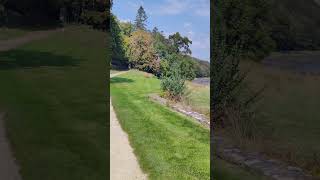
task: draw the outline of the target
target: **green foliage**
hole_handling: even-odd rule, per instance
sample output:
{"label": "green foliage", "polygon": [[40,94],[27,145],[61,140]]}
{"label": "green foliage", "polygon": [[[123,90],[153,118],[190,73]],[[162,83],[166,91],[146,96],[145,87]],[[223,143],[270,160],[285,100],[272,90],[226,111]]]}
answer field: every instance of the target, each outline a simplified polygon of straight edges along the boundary
{"label": "green foliage", "polygon": [[244,58],[248,58],[256,60],[259,60],[268,55],[274,48],[274,43],[270,36],[270,30],[268,26],[267,20],[270,15],[269,12],[269,5],[266,0],[227,0],[222,2],[219,11],[221,11],[221,18],[224,22],[223,26],[226,34],[225,39],[226,46],[227,45],[233,46],[232,45],[241,43],[242,55]]}
{"label": "green foliage", "polygon": [[131,35],[134,31],[134,25],[132,23],[128,22],[120,22],[120,24],[121,30],[124,36],[131,36]]}
{"label": "green foliage", "polygon": [[135,28],[138,30],[146,30],[146,22],[148,18],[144,9],[142,6],[140,6],[137,13],[135,21]]}
{"label": "green foliage", "polygon": [[216,127],[225,127],[227,124],[233,127],[245,125],[245,128],[235,129],[242,134],[237,134],[237,137],[242,138],[252,138],[253,125],[248,123],[252,123],[251,119],[253,114],[251,110],[251,106],[261,91],[248,93],[250,96],[244,96],[247,89],[244,83],[244,81],[246,74],[240,72],[239,64],[241,59],[239,56],[244,53],[241,52],[247,50],[243,43],[245,44],[248,42],[242,41],[242,37],[232,44],[228,40],[230,33],[225,29],[229,27],[224,24],[230,23],[225,19],[224,19],[226,11],[223,10],[225,6],[225,1],[218,1],[215,5],[213,22],[212,25],[217,28],[212,29],[212,46],[211,77],[211,117]]}
{"label": "green foliage", "polygon": [[185,85],[185,77],[183,77],[180,67],[182,65],[177,62],[174,62],[169,68],[169,70],[166,75],[162,77],[161,83],[161,87],[164,92],[165,92],[167,97],[173,100],[180,101],[182,96],[184,93],[186,88]]}
{"label": "green foliage", "polygon": [[111,15],[111,26],[110,30],[111,36],[111,45],[112,55],[112,59],[111,63],[118,68],[123,68],[121,67],[127,66],[127,59],[125,53],[125,48],[123,42],[123,37],[121,34],[121,29],[118,21],[114,15]]}
{"label": "green foliage", "polygon": [[163,34],[163,32],[159,32],[159,30],[155,27],[152,32],[153,37],[154,41],[154,43],[153,45],[157,55],[160,59],[166,59],[170,51],[170,46],[169,41]]}
{"label": "green foliage", "polygon": [[90,25],[95,29],[101,29],[106,30],[107,17],[105,13],[106,12],[90,11],[86,10],[84,11],[83,11],[79,20],[80,21],[84,24]]}
{"label": "green foliage", "polygon": [[320,19],[320,6],[313,0],[304,1],[294,0],[274,0],[270,1],[264,0],[224,0],[220,10],[225,23],[226,37],[226,44],[231,45],[241,41],[243,58],[249,58],[255,60],[260,60],[267,56],[270,52],[275,50],[279,51],[288,50],[314,50],[320,48],[320,27],[319,23]]}
{"label": "green foliage", "polygon": [[110,12],[109,10],[111,1],[107,0],[45,0],[23,0],[25,1],[17,0],[11,0],[4,3],[0,3],[4,5],[8,12],[8,20],[7,25],[14,26],[24,25],[29,26],[33,26],[37,25],[41,26],[48,25],[58,25],[61,23],[80,23],[80,22],[91,25],[95,28],[104,30],[108,29],[110,17],[109,16]]}
{"label": "green foliage", "polygon": [[189,44],[193,44],[191,43],[193,42],[186,37],[182,37],[179,32],[177,32],[174,34],[169,36],[169,41],[172,47],[171,48],[173,51],[173,53],[181,53],[187,55],[185,54],[190,54],[192,53],[189,47]]}
{"label": "green foliage", "polygon": [[283,0],[279,1],[273,0],[272,4],[270,20],[270,24],[272,31],[271,35],[277,45],[277,50],[310,50],[319,49],[320,45],[320,6],[313,0],[300,1],[298,0]]}
{"label": "green foliage", "polygon": [[195,67],[196,69],[196,62],[191,59],[192,58],[188,58],[188,56],[183,56],[185,57],[181,57],[182,59],[180,63],[180,68],[179,66],[181,73],[181,75],[184,79],[189,80],[193,80],[196,76]]}
{"label": "green foliage", "polygon": [[197,60],[199,59],[193,58],[195,61],[195,73],[197,78],[206,77],[210,77],[210,63],[207,61]]}

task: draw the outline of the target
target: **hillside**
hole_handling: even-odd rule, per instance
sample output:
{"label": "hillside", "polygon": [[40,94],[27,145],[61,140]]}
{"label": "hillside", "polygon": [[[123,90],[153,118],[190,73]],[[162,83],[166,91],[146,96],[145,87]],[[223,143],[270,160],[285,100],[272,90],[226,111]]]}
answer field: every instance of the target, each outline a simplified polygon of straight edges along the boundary
{"label": "hillside", "polygon": [[196,76],[197,78],[204,77],[210,77],[210,62],[203,60],[198,59],[194,57],[192,57],[192,60],[196,62],[197,66],[196,71]]}

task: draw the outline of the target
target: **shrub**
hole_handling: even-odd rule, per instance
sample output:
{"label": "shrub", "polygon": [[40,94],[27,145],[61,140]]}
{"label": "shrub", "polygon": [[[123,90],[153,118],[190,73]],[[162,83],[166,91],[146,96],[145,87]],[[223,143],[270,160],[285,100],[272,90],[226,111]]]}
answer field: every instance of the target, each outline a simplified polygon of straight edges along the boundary
{"label": "shrub", "polygon": [[165,92],[165,96],[166,96],[172,100],[179,101],[180,101],[182,96],[184,93],[186,88],[185,85],[185,80],[182,74],[181,75],[180,64],[178,63],[174,63],[170,68],[170,70],[166,75],[162,77],[161,86],[162,90]]}

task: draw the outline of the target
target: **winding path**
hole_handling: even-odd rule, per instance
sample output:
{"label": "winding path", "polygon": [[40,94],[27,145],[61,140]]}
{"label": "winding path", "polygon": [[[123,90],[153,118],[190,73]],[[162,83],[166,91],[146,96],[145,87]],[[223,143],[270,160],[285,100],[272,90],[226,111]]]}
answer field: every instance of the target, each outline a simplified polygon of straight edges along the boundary
{"label": "winding path", "polygon": [[0,43],[0,52],[2,51],[6,51],[17,48],[18,47],[32,41],[41,39],[46,37],[55,32],[61,31],[61,29],[53,29],[55,30],[38,31],[34,31],[30,32],[25,35],[24,36],[12,39],[5,40],[1,40]]}
{"label": "winding path", "polygon": [[[111,100],[110,98],[110,179],[115,180],[148,180],[147,175],[143,173],[133,152],[133,148],[130,145],[127,134],[123,131],[114,111]],[[120,72],[110,75],[110,78],[114,77],[121,74],[126,72]]]}

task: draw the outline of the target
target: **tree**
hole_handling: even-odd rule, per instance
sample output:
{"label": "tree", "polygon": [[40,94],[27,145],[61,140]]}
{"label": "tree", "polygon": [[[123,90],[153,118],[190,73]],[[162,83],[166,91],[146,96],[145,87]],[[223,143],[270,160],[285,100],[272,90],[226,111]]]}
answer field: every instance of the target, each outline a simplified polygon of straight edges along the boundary
{"label": "tree", "polygon": [[112,63],[113,63],[117,66],[126,66],[127,64],[127,62],[125,54],[125,48],[123,42],[124,41],[122,36],[121,34],[121,30],[119,24],[119,22],[114,15],[111,15],[111,27],[110,31],[111,35],[111,40],[112,58]]}
{"label": "tree", "polygon": [[148,18],[144,9],[142,6],[140,6],[137,13],[135,22],[135,26],[137,30],[146,30],[146,23]]}
{"label": "tree", "polygon": [[181,53],[187,55],[185,54],[190,54],[192,53],[189,47],[189,44],[193,44],[191,43],[193,42],[186,37],[182,37],[179,32],[177,32],[174,34],[169,36],[169,40],[172,47],[172,49],[174,52],[175,53]]}
{"label": "tree", "polygon": [[129,37],[128,51],[127,51],[129,59],[129,61],[132,67],[135,68],[146,71],[147,72],[156,73],[159,69],[160,65],[160,61],[157,57],[153,47],[153,38],[151,34],[147,32],[142,30],[139,30],[132,33],[131,37]]}
{"label": "tree", "polygon": [[264,0],[224,0],[223,5],[219,11],[221,11],[221,18],[224,22],[225,37],[225,41],[226,45],[234,45],[240,43],[237,41],[241,41],[242,57],[251,59],[256,60],[261,60],[271,52],[275,48],[275,44],[270,35],[271,34],[269,25],[268,21],[270,16],[273,16],[270,13],[270,5],[268,1]]}
{"label": "tree", "polygon": [[161,31],[160,33],[157,27],[155,27],[152,32],[152,34],[154,41],[154,48],[158,57],[161,59],[166,59],[167,55],[169,54],[170,46],[169,42],[163,34]]}
{"label": "tree", "polygon": [[5,3],[5,1],[1,0],[0,1],[0,27],[5,23],[6,19],[6,10],[4,5]]}
{"label": "tree", "polygon": [[211,128],[230,126],[233,130],[231,133],[235,133],[236,137],[248,139],[254,137],[254,124],[253,119],[254,115],[253,106],[252,106],[263,89],[254,92],[249,89],[244,82],[246,77],[246,73],[240,71],[240,65],[241,55],[243,55],[243,51],[247,50],[243,44],[247,43],[246,39],[240,36],[233,44],[227,41],[230,35],[226,29],[228,21],[224,19],[226,11],[224,11],[226,1],[217,1],[214,5],[213,18],[211,23],[214,28],[211,29],[211,35],[212,39],[211,48],[211,74],[210,79],[211,83],[210,104],[212,121],[211,122]]}
{"label": "tree", "polygon": [[130,22],[120,22],[121,32],[122,30],[123,35],[127,36],[131,36],[132,32],[133,34],[134,29],[134,25]]}
{"label": "tree", "polygon": [[180,67],[182,77],[187,80],[192,80],[196,77],[196,73],[195,71],[196,65],[194,61],[190,58],[187,56],[183,56],[180,58],[184,58],[181,61],[180,65],[179,69]]}

